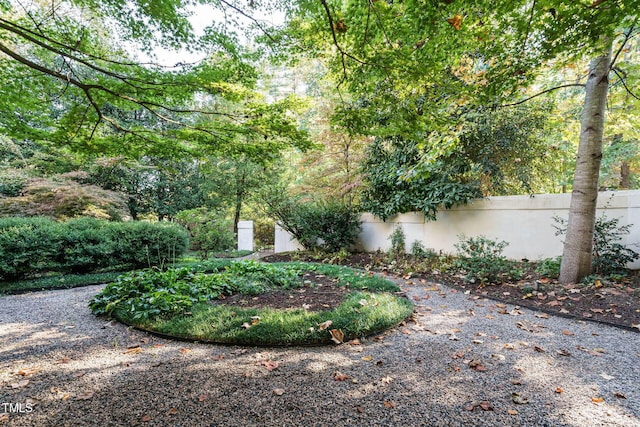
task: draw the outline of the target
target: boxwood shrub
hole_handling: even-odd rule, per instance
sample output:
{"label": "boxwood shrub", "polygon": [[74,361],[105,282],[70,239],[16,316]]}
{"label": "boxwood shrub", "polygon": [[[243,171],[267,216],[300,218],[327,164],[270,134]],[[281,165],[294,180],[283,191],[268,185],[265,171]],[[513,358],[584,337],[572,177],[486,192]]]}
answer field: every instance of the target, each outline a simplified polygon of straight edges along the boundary
{"label": "boxwood shrub", "polygon": [[183,254],[188,249],[188,232],[178,225],[169,223],[127,222],[111,222],[89,218],[82,218],[59,222],[45,218],[0,218],[0,278],[4,280],[14,280],[53,271],[62,272],[87,273],[110,267],[121,266],[127,268],[162,266]]}

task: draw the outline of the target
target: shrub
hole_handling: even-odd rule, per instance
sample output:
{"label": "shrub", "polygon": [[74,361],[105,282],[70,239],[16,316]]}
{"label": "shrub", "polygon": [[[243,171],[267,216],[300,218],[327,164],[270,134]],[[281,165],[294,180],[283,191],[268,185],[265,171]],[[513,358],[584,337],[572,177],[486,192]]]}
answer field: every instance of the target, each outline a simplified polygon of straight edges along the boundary
{"label": "shrub", "polygon": [[389,238],[391,245],[389,251],[389,255],[397,257],[400,256],[405,255],[405,235],[401,226],[397,225],[394,229]]}
{"label": "shrub", "polygon": [[[62,179],[55,180],[42,178],[30,178],[20,185],[21,187],[8,197],[0,198],[0,216],[44,216],[56,219],[64,219],[80,217],[93,217],[101,219],[118,220],[125,220],[130,218],[129,212],[126,202],[120,194],[90,185],[82,185],[74,181]],[[10,189],[6,191],[14,191]]]}
{"label": "shrub", "polygon": [[308,250],[318,249],[329,252],[337,252],[344,249],[349,249],[355,242],[359,234],[361,227],[360,215],[353,207],[335,202],[290,202],[285,208],[270,212],[280,221],[283,228],[290,233]]}
{"label": "shrub", "polygon": [[123,222],[111,222],[87,218],[58,222],[44,218],[1,218],[0,223],[0,277],[6,280],[13,280],[50,271],[65,272],[91,272],[108,267],[121,266],[137,268],[155,266],[163,266],[185,252],[188,246],[188,233],[177,224],[165,223]]}
{"label": "shrub", "polygon": [[561,257],[554,258],[547,258],[539,262],[536,267],[535,271],[543,276],[550,278],[558,278],[560,273]]}
{"label": "shrub", "polygon": [[473,282],[478,281],[484,283],[498,283],[506,279],[510,280],[522,278],[523,272],[517,266],[516,262],[509,260],[501,253],[508,244],[504,241],[491,240],[484,236],[472,237],[468,238],[463,235],[459,236],[460,242],[455,245],[459,257],[455,266],[466,271],[466,280]]}
{"label": "shrub", "polygon": [[177,222],[185,227],[189,232],[191,236],[191,249],[199,252],[202,259],[206,259],[211,252],[219,252],[229,250],[235,248],[236,242],[231,222],[225,219],[223,214],[203,208],[180,211],[176,216]]}

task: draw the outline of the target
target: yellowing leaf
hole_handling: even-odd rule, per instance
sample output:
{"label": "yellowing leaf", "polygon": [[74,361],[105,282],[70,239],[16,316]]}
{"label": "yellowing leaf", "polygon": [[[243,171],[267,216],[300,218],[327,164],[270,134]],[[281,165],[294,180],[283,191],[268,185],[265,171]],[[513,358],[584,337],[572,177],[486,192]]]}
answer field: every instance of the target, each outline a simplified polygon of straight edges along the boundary
{"label": "yellowing leaf", "polygon": [[604,399],[601,397],[592,397],[591,399],[593,403],[597,404],[604,403]]}
{"label": "yellowing leaf", "polygon": [[518,413],[518,411],[512,409],[508,409],[507,412],[508,414],[513,415],[517,415]]}
{"label": "yellowing leaf", "polygon": [[457,14],[452,17],[453,18],[448,18],[447,21],[455,30],[460,30],[462,22],[462,16],[458,14]]}
{"label": "yellowing leaf", "polygon": [[364,361],[368,361],[367,362],[372,360],[372,356],[366,356],[362,357],[363,362]]}

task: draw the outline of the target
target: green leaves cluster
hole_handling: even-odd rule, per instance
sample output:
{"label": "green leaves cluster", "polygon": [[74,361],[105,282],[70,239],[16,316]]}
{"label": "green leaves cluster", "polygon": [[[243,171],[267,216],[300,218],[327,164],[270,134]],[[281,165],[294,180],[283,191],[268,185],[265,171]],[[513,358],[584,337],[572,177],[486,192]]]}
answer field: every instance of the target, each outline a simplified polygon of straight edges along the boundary
{"label": "green leaves cluster", "polygon": [[51,272],[94,272],[100,269],[118,267],[137,268],[155,266],[163,267],[183,254],[188,249],[188,233],[179,225],[168,223],[126,222],[110,222],[86,218],[75,219],[63,222],[58,222],[45,218],[0,218],[0,277],[6,280],[11,280]]}
{"label": "green leaves cluster", "polygon": [[458,257],[455,264],[456,267],[463,270],[466,274],[466,280],[473,282],[486,283],[500,283],[506,280],[519,280],[523,275],[522,271],[515,262],[507,259],[502,253],[508,243],[504,241],[493,240],[483,236],[471,237],[459,236],[459,242],[454,245],[457,251]]}
{"label": "green leaves cluster", "polygon": [[94,314],[105,315],[119,313],[135,321],[154,319],[160,317],[166,318],[179,314],[185,314],[194,303],[205,302],[234,294],[253,295],[262,293],[269,289],[287,289],[301,285],[297,270],[253,261],[234,262],[219,271],[206,274],[192,268],[169,269],[165,271],[146,270],[127,274],[119,277],[115,282],[110,284],[90,301],[89,305]]}

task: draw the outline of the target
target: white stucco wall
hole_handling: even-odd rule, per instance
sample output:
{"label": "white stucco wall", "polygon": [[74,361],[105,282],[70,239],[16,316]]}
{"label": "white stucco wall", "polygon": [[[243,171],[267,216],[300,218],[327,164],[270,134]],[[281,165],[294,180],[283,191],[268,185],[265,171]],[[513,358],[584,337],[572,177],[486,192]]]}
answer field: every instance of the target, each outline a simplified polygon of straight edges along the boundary
{"label": "white stucco wall", "polygon": [[[553,194],[549,195],[492,197],[475,201],[468,205],[438,212],[436,221],[426,222],[423,213],[409,213],[395,216],[384,222],[375,216],[366,213],[362,215],[363,226],[357,245],[358,249],[369,252],[378,250],[387,251],[390,246],[389,237],[397,225],[403,228],[408,252],[412,245],[415,240],[421,241],[425,248],[451,253],[455,252],[454,244],[459,241],[459,235],[470,237],[483,235],[488,238],[507,241],[509,244],[504,251],[505,256],[514,259],[526,258],[532,260],[562,255],[562,237],[555,235],[553,216],[567,219],[571,194]],[[630,235],[624,236],[623,243],[640,253],[640,191],[600,192],[598,198],[598,217],[604,212],[608,218],[620,218],[619,225],[633,224]],[[297,250],[302,247],[284,231],[276,229],[276,252]],[[640,269],[640,260],[630,267]]]}

